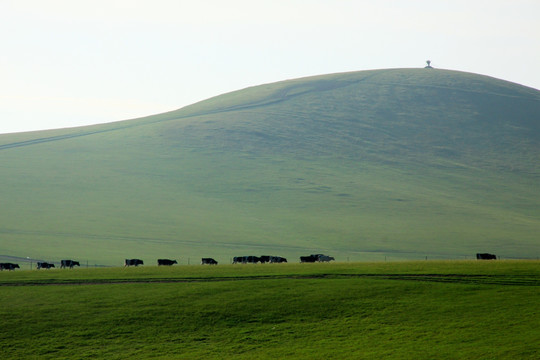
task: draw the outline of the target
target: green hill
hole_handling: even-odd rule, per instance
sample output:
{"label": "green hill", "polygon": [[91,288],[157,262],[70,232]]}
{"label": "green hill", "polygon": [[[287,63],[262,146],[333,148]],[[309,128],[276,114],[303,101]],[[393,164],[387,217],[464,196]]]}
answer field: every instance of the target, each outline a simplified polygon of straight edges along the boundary
{"label": "green hill", "polygon": [[208,255],[223,263],[238,255],[276,254],[297,262],[297,256],[317,252],[327,253],[339,260],[374,260],[404,258],[469,258],[477,252],[492,252],[505,257],[527,258],[540,256],[540,150],[540,91],[485,76],[461,72],[431,69],[396,69],[334,74],[267,84],[229,93],[172,112],[144,118],[95,126],[0,136],[0,199],[0,254],[51,260],[71,258],[98,264],[121,264],[124,258],[138,257],[153,265],[156,258],[167,257],[193,263]]}

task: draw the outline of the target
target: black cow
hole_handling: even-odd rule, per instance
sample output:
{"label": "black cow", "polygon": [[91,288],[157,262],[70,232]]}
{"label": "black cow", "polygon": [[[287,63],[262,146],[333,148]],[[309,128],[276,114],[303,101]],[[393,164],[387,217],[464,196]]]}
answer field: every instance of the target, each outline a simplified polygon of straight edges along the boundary
{"label": "black cow", "polygon": [[207,264],[210,265],[217,265],[218,263],[217,261],[212,258],[202,258],[201,263],[201,265]]}
{"label": "black cow", "polygon": [[272,257],[273,256],[262,255],[259,259],[262,264],[269,262]]}
{"label": "black cow", "polygon": [[0,263],[0,271],[6,270],[11,271],[15,269],[16,268],[20,268],[18,264],[10,263]]}
{"label": "black cow", "polygon": [[37,262],[37,268],[38,270],[42,268],[47,269],[54,268],[55,266],[54,264],[45,262]]}
{"label": "black cow", "polygon": [[260,262],[260,257],[254,256],[241,256],[237,257],[234,257],[233,260],[233,264],[240,263],[244,264],[248,263],[252,263],[254,264]]}
{"label": "black cow", "polygon": [[300,262],[303,263],[313,263],[318,261],[319,257],[314,255],[311,255],[307,256],[300,256]]}
{"label": "black cow", "polygon": [[125,259],[125,267],[128,266],[133,266],[144,265],[143,261],[139,259]]}
{"label": "black cow", "polygon": [[177,262],[176,260],[162,259],[158,259],[157,262],[158,262],[158,266],[172,266],[173,264],[177,264]]}
{"label": "black cow", "polygon": [[270,259],[270,263],[287,263],[287,259],[279,256],[271,256]]}
{"label": "black cow", "polygon": [[61,264],[60,268],[64,268],[68,267],[71,269],[75,266],[80,266],[80,264],[78,261],[70,260],[61,260]]}
{"label": "black cow", "polygon": [[479,260],[495,260],[497,259],[496,255],[487,253],[477,253],[476,255],[476,259]]}

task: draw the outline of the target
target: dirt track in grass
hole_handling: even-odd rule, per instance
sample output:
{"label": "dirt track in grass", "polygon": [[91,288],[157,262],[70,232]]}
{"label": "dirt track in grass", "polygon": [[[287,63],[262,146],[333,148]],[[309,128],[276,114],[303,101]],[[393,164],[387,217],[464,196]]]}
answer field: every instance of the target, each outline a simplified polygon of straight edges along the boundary
{"label": "dirt track in grass", "polygon": [[519,286],[540,286],[540,278],[535,275],[492,275],[446,274],[320,274],[318,275],[270,275],[227,277],[199,277],[177,278],[103,279],[91,279],[83,280],[77,279],[55,280],[25,280],[16,282],[14,281],[0,281],[0,286],[39,286],[62,285],[95,285],[118,284],[159,283],[182,283],[205,282],[246,281],[258,281],[288,279],[294,280],[311,279],[331,280],[334,279],[352,279],[350,278],[365,279],[398,280],[411,281],[434,282],[475,285],[496,285]]}

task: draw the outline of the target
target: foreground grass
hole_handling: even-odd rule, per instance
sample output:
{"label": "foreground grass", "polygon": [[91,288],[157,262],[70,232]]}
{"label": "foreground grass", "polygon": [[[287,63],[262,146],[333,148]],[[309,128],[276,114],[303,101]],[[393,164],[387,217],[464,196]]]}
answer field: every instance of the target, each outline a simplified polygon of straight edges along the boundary
{"label": "foreground grass", "polygon": [[1,273],[0,280],[3,306],[0,310],[0,357],[5,358],[183,358],[187,359],[208,358],[439,358],[538,358],[540,340],[538,298],[540,294],[539,262],[420,262],[316,265],[187,267],[130,269],[96,269],[68,271]]}
{"label": "foreground grass", "polygon": [[387,262],[338,262],[314,264],[301,264],[297,263],[277,264],[199,266],[201,265],[163,267],[153,266],[98,268],[76,268],[72,270],[60,269],[5,272],[0,273],[0,285],[88,284],[142,282],[179,282],[233,280],[259,280],[283,278],[334,278],[351,276],[389,278],[420,277],[425,280],[428,276],[433,275],[429,280],[444,281],[447,277],[452,282],[470,283],[479,282],[484,284],[488,282],[536,282],[540,281],[540,266],[538,261],[507,260],[501,261],[450,261],[409,261]]}

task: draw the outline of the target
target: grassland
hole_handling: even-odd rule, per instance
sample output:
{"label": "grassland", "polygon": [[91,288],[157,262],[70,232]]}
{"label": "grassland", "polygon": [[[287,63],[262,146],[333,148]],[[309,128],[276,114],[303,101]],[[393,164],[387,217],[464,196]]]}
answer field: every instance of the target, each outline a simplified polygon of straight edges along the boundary
{"label": "grassland", "polygon": [[5,358],[52,358],[61,359],[90,358],[123,359],[127,358],[186,359],[218,358],[371,359],[451,359],[464,358],[487,359],[538,359],[540,338],[538,300],[540,293],[540,264],[536,261],[424,261],[418,262],[255,265],[219,265],[215,267],[191,266],[91,269],[0,272],[0,289],[3,305],[0,309],[0,357]]}
{"label": "grassland", "polygon": [[440,70],[400,69],[326,75],[259,86],[216,97],[174,112],[136,120],[82,128],[0,136],[0,255],[56,261],[67,257],[92,264],[121,265],[125,258],[142,258],[150,264],[163,257],[177,258],[183,263],[211,256],[226,264],[232,256],[274,254],[293,259],[311,253],[327,253],[341,260],[425,259],[469,259],[477,252],[490,252],[508,258],[539,258],[540,192],[538,188],[540,172],[540,96],[538,91],[479,75]]}

